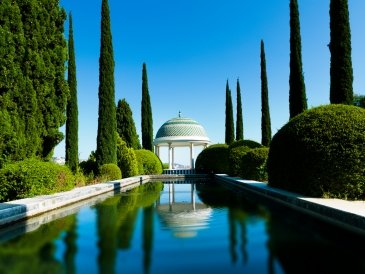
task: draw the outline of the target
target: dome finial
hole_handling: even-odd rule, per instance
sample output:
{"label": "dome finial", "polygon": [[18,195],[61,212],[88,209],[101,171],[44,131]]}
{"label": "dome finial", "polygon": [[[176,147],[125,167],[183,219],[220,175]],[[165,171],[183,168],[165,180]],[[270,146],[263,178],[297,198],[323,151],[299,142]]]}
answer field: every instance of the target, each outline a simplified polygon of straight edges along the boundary
{"label": "dome finial", "polygon": [[181,111],[179,109],[178,117],[181,118]]}

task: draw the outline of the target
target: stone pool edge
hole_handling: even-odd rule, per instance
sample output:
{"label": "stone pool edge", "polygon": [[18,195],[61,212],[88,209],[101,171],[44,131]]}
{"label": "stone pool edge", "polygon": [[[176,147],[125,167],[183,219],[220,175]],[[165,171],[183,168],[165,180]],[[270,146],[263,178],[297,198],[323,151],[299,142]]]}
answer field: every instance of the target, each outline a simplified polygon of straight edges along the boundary
{"label": "stone pool edge", "polygon": [[144,183],[151,180],[181,179],[194,178],[200,178],[205,176],[195,175],[142,175],[118,180],[101,183],[75,188],[69,191],[57,193],[49,195],[38,196],[31,198],[27,198],[4,203],[0,203],[0,228],[17,222],[22,221],[41,214],[63,207],[109,192],[114,192],[123,188]]}
{"label": "stone pool edge", "polygon": [[216,174],[214,179],[248,191],[252,193],[282,204],[310,215],[345,229],[365,236],[365,201],[349,201],[337,199],[327,199],[306,197],[290,192],[268,186],[266,183],[256,181],[244,180],[240,178],[232,177],[225,174]]}

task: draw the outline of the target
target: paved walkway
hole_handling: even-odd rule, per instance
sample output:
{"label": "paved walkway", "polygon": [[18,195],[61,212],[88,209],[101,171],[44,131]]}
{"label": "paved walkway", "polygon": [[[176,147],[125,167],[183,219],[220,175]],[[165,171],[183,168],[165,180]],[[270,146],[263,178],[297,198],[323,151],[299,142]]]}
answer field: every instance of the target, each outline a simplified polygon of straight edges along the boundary
{"label": "paved walkway", "polygon": [[243,180],[239,178],[230,177],[224,174],[219,174],[215,176],[217,179],[238,187],[243,188],[256,194],[262,195],[269,199],[279,202],[291,207],[305,212],[314,216],[330,222],[358,233],[365,235],[365,201],[350,201],[338,199],[311,198],[302,196],[297,194],[269,186],[265,183],[255,181]]}

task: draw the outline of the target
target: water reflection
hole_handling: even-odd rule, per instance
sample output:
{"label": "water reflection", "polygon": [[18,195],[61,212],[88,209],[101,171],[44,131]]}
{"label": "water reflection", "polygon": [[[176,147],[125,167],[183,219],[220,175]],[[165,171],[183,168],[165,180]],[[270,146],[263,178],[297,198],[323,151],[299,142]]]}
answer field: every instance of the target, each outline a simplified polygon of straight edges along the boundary
{"label": "water reflection", "polygon": [[203,203],[196,200],[196,190],[195,183],[187,184],[185,190],[190,189],[188,194],[186,190],[186,195],[181,195],[181,191],[177,200],[176,197],[175,188],[182,185],[180,184],[169,183],[168,186],[168,201],[163,201],[163,193],[160,197],[157,203],[156,209],[164,229],[172,230],[174,237],[187,237],[189,238],[197,236],[197,231],[208,227],[208,223],[213,210]]}
{"label": "water reflection", "polygon": [[[335,273],[365,273],[365,263],[362,257],[365,251],[364,239],[351,235],[314,221],[305,216],[265,202],[258,202],[257,198],[235,190],[229,190],[217,184],[206,182],[187,184],[165,184],[158,182],[144,185],[108,199],[82,212],[42,225],[39,229],[18,237],[0,243],[0,273],[22,274],[65,273],[75,274],[84,272],[105,274],[124,273],[211,273]],[[95,233],[86,233],[85,228]],[[85,272],[85,264],[90,266]]]}

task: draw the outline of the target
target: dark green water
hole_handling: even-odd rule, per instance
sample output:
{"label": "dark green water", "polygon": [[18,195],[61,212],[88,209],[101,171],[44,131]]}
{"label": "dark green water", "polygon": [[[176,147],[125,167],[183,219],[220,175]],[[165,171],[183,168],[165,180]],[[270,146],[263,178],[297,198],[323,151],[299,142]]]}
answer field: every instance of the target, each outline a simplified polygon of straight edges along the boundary
{"label": "dark green water", "polygon": [[40,226],[37,230],[15,237],[25,227],[16,229],[12,232],[0,230],[0,273],[20,274],[43,273],[101,273],[105,274],[122,273],[153,273],[157,274],[202,273],[343,273],[365,273],[364,239],[308,218],[307,217],[266,202],[258,202],[258,198],[250,196],[237,190],[230,190],[214,182],[198,181],[193,184],[181,183],[168,184],[158,183],[150,183],[112,197],[97,205],[83,207],[77,213]]}

